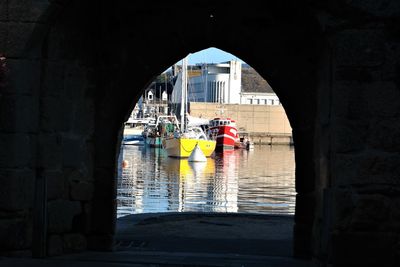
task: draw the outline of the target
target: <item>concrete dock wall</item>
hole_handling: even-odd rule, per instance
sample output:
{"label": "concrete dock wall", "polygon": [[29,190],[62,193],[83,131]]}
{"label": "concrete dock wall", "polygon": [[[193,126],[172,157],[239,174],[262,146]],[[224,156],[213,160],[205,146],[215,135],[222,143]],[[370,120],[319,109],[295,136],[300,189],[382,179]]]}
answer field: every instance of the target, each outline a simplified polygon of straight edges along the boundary
{"label": "concrete dock wall", "polygon": [[281,105],[277,106],[268,105],[232,104],[224,104],[223,107],[219,104],[213,103],[190,102],[190,115],[210,119],[217,117],[228,117],[236,121],[238,130],[248,132],[255,144],[292,144],[292,130],[284,109]]}

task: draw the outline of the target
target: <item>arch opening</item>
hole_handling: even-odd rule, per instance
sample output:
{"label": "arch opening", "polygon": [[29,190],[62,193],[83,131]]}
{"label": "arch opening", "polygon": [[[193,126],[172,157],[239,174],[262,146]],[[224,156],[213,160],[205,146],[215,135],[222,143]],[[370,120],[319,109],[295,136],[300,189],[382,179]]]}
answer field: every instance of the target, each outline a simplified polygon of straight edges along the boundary
{"label": "arch opening", "polygon": [[[194,14],[199,20],[193,25],[204,38],[195,37],[193,29],[177,26],[172,32],[170,42],[161,48],[152,41],[150,33],[167,18],[155,9],[148,9],[147,5],[133,6],[112,5],[105,13],[104,3],[95,9],[87,4],[82,5],[72,1],[56,21],[49,21],[49,29],[36,33],[35,38],[41,39],[39,51],[32,51],[28,61],[40,69],[38,90],[31,93],[38,104],[37,124],[31,129],[41,150],[40,167],[45,169],[55,191],[49,199],[49,232],[51,247],[61,240],[65,241],[64,233],[77,233],[80,240],[86,241],[87,248],[106,249],[112,248],[116,212],[115,199],[116,193],[115,174],[118,151],[122,137],[122,126],[133,108],[132,99],[136,102],[141,94],[140,90],[132,90],[132,73],[136,73],[135,83],[146,86],[155,74],[190,51],[196,51],[203,47],[220,47],[224,50],[233,52],[254,66],[276,91],[286,110],[293,129],[296,145],[296,162],[298,162],[296,186],[302,202],[313,197],[315,179],[312,148],[313,144],[313,125],[315,118],[315,55],[313,38],[309,38],[311,44],[303,42],[305,36],[315,37],[314,27],[308,27],[311,22],[305,21],[300,31],[291,29],[295,23],[295,19],[267,17],[276,21],[266,28],[273,38],[267,42],[255,40],[251,33],[262,32],[256,25],[258,20],[263,19],[256,16],[254,21],[242,24],[243,18],[233,28],[227,26],[226,14],[221,12],[219,6],[211,7],[214,11],[212,18],[208,9],[201,8]],[[296,205],[296,231],[305,238],[299,238],[298,248],[306,247],[304,254],[311,255],[311,231],[315,211],[299,210]],[[65,221],[60,211],[64,208],[69,211]],[[280,30],[288,30],[289,36],[280,37]],[[51,144],[55,147],[46,151],[43,144]],[[310,105],[301,107],[296,103],[301,100]],[[202,32],[205,13],[207,29]],[[228,9],[237,10],[236,5],[228,5]],[[296,85],[305,89],[293,91]],[[304,108],[306,116],[298,116]],[[169,14],[167,19],[177,18]],[[148,15],[151,19],[141,20]],[[292,79],[285,79],[289,73]],[[128,9],[136,15],[128,14]],[[280,7],[274,7],[281,13]],[[113,31],[117,26],[120,31]],[[169,33],[161,36],[170,37]],[[65,251],[74,250],[68,247]]]}
{"label": "arch opening", "polygon": [[[295,203],[294,176],[294,158],[291,143],[291,128],[279,99],[265,80],[252,68],[241,60],[245,70],[235,68],[238,60],[223,60],[219,62],[211,57],[209,62],[199,62],[189,65],[189,81],[190,115],[209,120],[217,117],[232,118],[240,131],[251,133],[251,138],[257,141],[256,154],[245,149],[217,152],[203,164],[194,164],[185,159],[168,158],[161,144],[157,145],[154,137],[150,136],[141,143],[137,140],[129,139],[129,135],[142,135],[143,127],[139,120],[155,116],[164,116],[163,111],[175,112],[173,107],[169,109],[167,104],[160,100],[162,89],[166,88],[164,79],[170,69],[180,72],[180,66],[173,66],[163,73],[146,88],[139,103],[141,107],[136,106],[130,117],[137,120],[128,120],[124,137],[127,141],[120,153],[118,167],[118,207],[117,216],[120,221],[119,241],[124,240],[124,235],[134,236],[142,240],[163,236],[158,242],[157,246],[162,247],[165,243],[162,239],[196,238],[196,234],[205,240],[207,230],[192,226],[196,216],[201,221],[212,215],[211,224],[218,224],[217,220],[227,220],[231,222],[219,222],[220,225],[243,226],[243,231],[238,231],[233,235],[250,238],[254,230],[249,229],[261,226],[257,223],[250,226],[252,219],[268,221],[272,217],[254,215],[293,215]],[[276,244],[286,248],[280,251],[271,249],[269,253],[282,256],[291,256],[293,218],[273,216],[272,220],[281,220],[280,232],[286,234],[274,236]],[[170,229],[181,228],[179,235],[165,236],[154,228],[150,236],[146,229],[146,220],[160,218],[167,225],[176,219],[185,225],[170,225]],[[209,97],[205,84],[212,88],[213,77],[216,82],[214,88],[222,90],[225,79],[229,82],[229,75],[238,79],[240,88],[234,97],[235,88],[226,86],[233,98]],[[272,226],[267,223],[257,232],[266,234],[263,241],[260,235],[254,237],[261,243],[268,243],[271,238]],[[213,239],[234,234],[220,227]],[[258,110],[249,115],[245,111],[237,110],[240,106]],[[193,250],[196,246],[175,246],[176,249]],[[165,86],[157,92],[157,79]],[[230,251],[244,254],[247,247],[243,245],[241,250]],[[159,224],[157,230],[166,231],[163,224]],[[155,99],[149,99],[149,92],[154,92]],[[192,228],[191,233],[183,231],[184,228]],[[230,217],[233,213],[240,213],[239,217]],[[258,123],[254,118],[254,114],[259,114]],[[260,100],[250,103],[248,98]],[[205,70],[213,76],[206,77]],[[221,121],[221,125],[227,125],[226,121]],[[163,103],[165,108],[158,109]],[[129,146],[134,143],[140,146]],[[157,114],[155,110],[162,111]],[[136,216],[126,216],[132,214]]]}

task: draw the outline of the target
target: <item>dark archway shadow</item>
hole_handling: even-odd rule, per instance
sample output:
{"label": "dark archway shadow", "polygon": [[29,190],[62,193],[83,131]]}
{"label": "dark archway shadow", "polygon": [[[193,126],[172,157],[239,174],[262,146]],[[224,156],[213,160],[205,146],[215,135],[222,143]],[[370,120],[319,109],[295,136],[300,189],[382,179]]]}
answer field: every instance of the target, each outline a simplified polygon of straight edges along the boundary
{"label": "dark archway shadow", "polygon": [[[159,73],[189,53],[213,46],[238,56],[256,69],[272,86],[282,102],[292,126],[296,152],[296,183],[297,199],[294,229],[294,256],[312,257],[314,246],[318,246],[318,238],[312,234],[318,231],[318,204],[321,194],[315,184],[322,184],[315,172],[316,142],[317,97],[323,42],[315,16],[310,9],[294,2],[289,5],[266,2],[267,8],[257,3],[245,6],[229,2],[197,4],[195,10],[191,4],[182,2],[179,7],[156,2],[142,3],[119,2],[114,4],[104,1],[95,6],[75,1],[64,5],[54,4],[57,16],[47,14],[50,27],[35,33],[32,39],[35,46],[39,41],[41,49],[35,55],[40,58],[44,76],[50,76],[54,62],[62,62],[64,68],[72,68],[85,77],[83,87],[80,79],[62,76],[54,78],[53,84],[70,80],[79,81],[74,92],[66,92],[70,102],[88,101],[93,110],[88,117],[84,109],[74,109],[74,117],[82,117],[82,122],[92,126],[87,132],[82,132],[75,124],[68,130],[75,133],[77,139],[83,140],[88,159],[79,166],[69,166],[73,170],[87,169],[93,185],[93,195],[85,203],[88,208],[76,221],[85,224],[73,228],[86,238],[89,249],[112,249],[114,242],[116,205],[115,174],[123,126],[144,88]],[[52,127],[52,131],[61,133],[66,130]],[[70,148],[68,153],[79,154],[77,150]],[[46,94],[44,86],[39,94]],[[166,23],[171,26],[165,29]]]}

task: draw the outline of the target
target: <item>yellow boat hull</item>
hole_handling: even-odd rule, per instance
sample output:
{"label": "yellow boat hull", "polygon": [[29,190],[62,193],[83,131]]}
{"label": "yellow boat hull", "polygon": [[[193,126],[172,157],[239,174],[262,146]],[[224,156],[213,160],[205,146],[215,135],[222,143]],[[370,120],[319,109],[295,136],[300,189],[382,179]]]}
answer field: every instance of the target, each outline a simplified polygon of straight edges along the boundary
{"label": "yellow boat hull", "polygon": [[202,151],[206,157],[210,157],[214,151],[216,146],[216,141],[212,140],[204,140],[185,138],[164,138],[163,141],[163,147],[167,153],[167,155],[171,157],[184,158],[188,158],[191,154],[197,144]]}
{"label": "yellow boat hull", "polygon": [[200,177],[205,177],[212,174],[215,174],[215,161],[212,157],[208,157],[206,162],[190,162],[185,158],[174,158],[170,157],[165,160],[166,164],[162,166],[163,169],[166,173],[174,175],[178,173],[181,178],[195,177],[193,176]]}

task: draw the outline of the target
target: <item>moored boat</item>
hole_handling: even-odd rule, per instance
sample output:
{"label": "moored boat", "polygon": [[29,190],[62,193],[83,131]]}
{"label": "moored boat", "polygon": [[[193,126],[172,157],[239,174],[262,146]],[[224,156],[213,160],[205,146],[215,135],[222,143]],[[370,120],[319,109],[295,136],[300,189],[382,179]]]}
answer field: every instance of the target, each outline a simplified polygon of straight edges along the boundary
{"label": "moored boat", "polygon": [[250,150],[254,149],[254,142],[251,141],[250,138],[249,134],[246,132],[238,132],[238,137],[236,140],[234,145],[235,149],[245,149]]}
{"label": "moored boat", "polygon": [[187,58],[182,59],[181,87],[181,97],[180,102],[181,106],[180,111],[180,130],[175,130],[173,135],[165,137],[162,142],[164,148],[168,156],[172,157],[183,158],[188,158],[191,154],[197,145],[201,150],[206,157],[209,157],[214,151],[216,147],[216,141],[208,138],[204,131],[201,127],[197,126],[192,126],[188,125],[188,116],[190,116],[186,113],[187,93]]}
{"label": "moored boat", "polygon": [[202,129],[199,127],[190,127],[186,132],[178,135],[167,137],[163,140],[163,147],[167,153],[167,155],[171,157],[184,158],[188,158],[191,154],[197,145],[201,150],[206,157],[210,157],[214,151],[216,147],[216,140],[209,140]]}
{"label": "moored boat", "polygon": [[176,116],[172,115],[159,115],[156,120],[154,124],[149,127],[145,130],[143,135],[144,135],[146,145],[150,146],[151,147],[161,147],[162,145],[162,139],[167,136],[171,135],[178,126]]}
{"label": "moored boat", "polygon": [[215,118],[212,120],[210,120],[209,129],[210,134],[216,141],[216,150],[232,150],[235,148],[235,144],[238,140],[237,130],[235,121],[229,118]]}
{"label": "moored boat", "polygon": [[140,135],[126,135],[128,136],[124,136],[122,143],[125,145],[144,145],[144,138]]}

